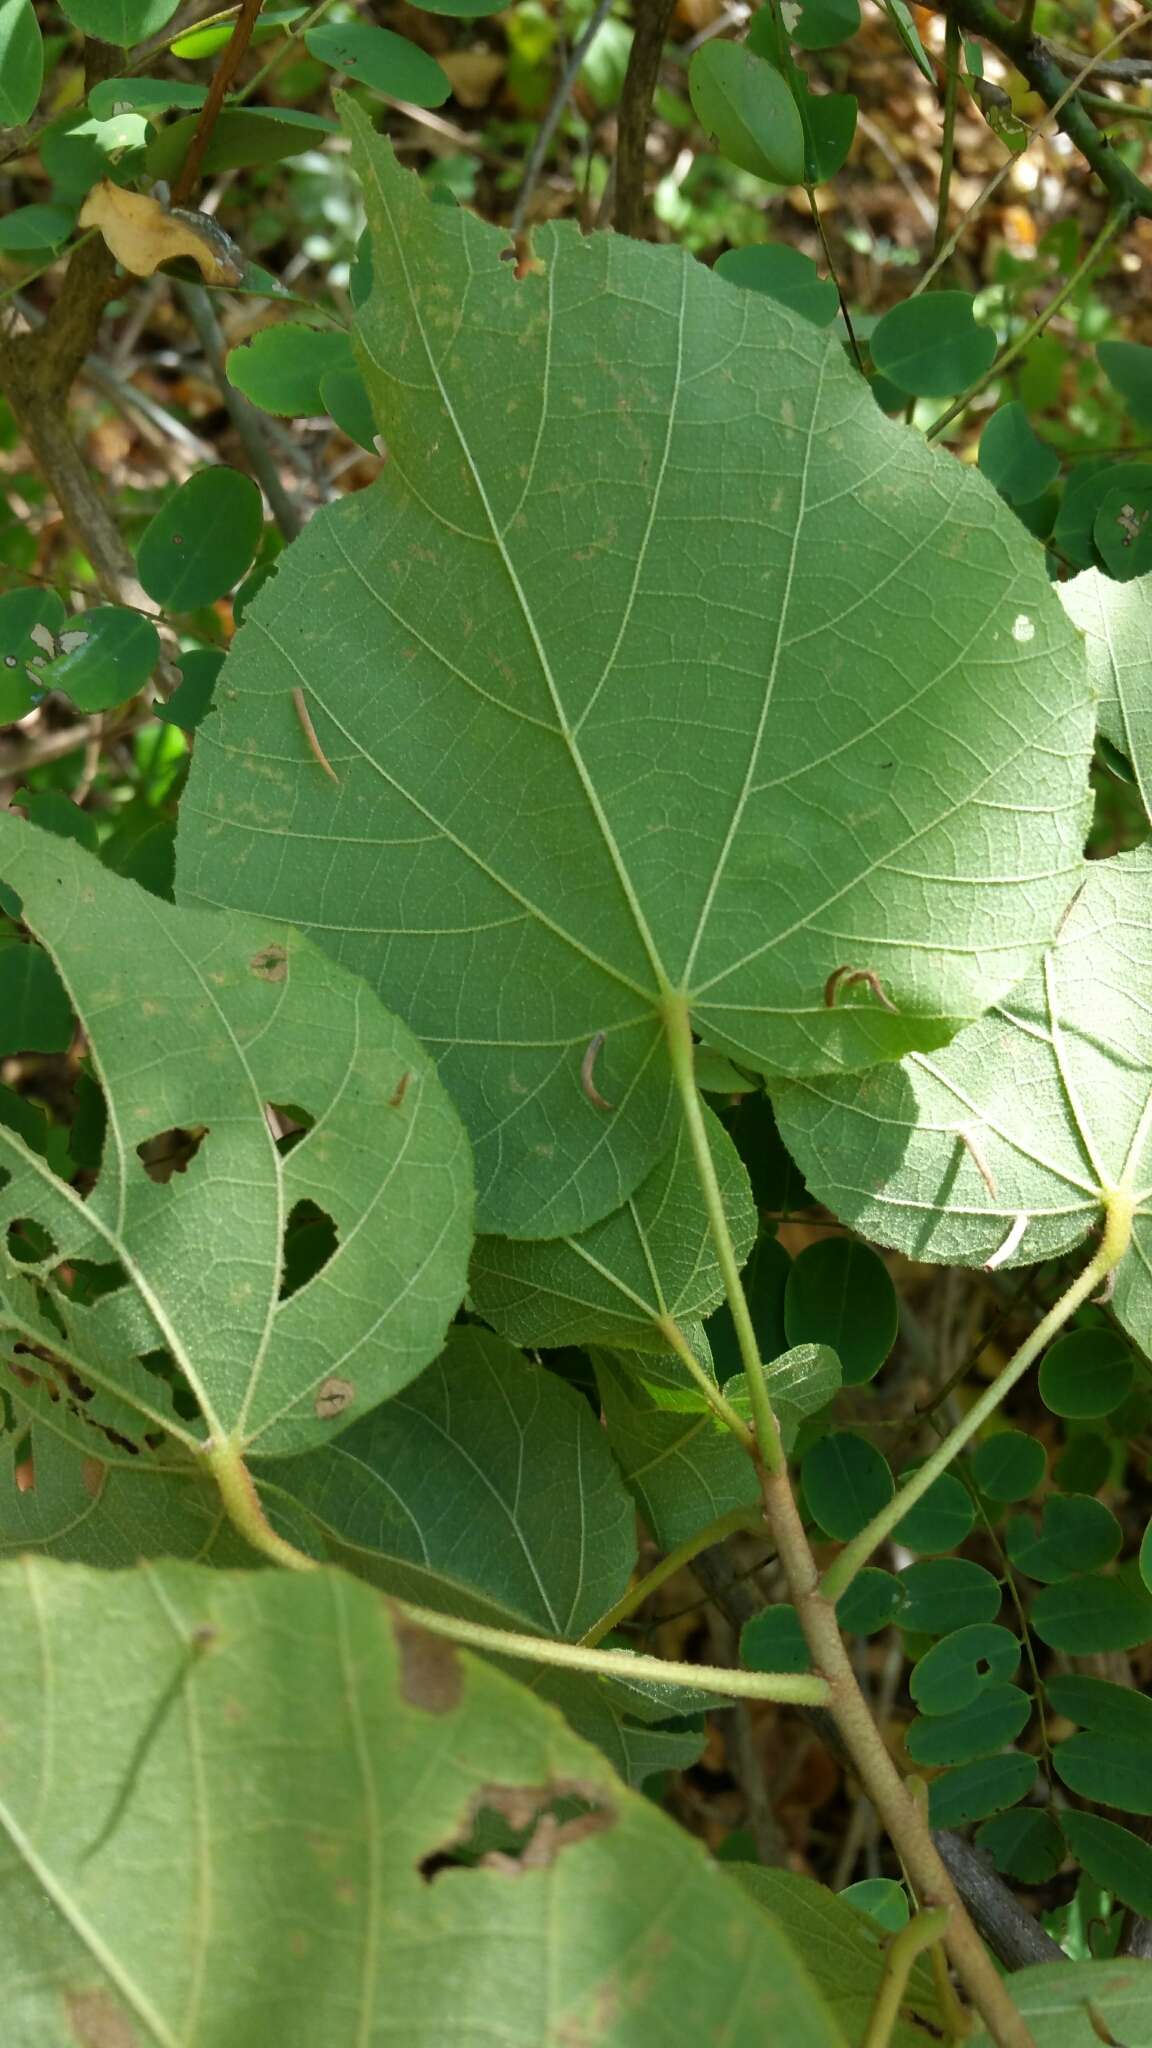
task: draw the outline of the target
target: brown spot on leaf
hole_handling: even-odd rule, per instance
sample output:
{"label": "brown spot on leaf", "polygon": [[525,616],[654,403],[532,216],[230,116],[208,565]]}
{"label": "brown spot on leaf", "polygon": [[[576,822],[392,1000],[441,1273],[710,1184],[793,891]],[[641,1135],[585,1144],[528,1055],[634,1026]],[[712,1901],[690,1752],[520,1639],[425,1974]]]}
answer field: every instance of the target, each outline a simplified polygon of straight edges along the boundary
{"label": "brown spot on leaf", "polygon": [[314,1400],[314,1410],[319,1419],[331,1419],[339,1415],[349,1406],[356,1396],[355,1382],[336,1376],[330,1376],[318,1387]]}
{"label": "brown spot on leaf", "polygon": [[393,1093],[389,1099],[389,1107],[399,1108],[402,1104],[412,1077],[410,1070],[406,1070],[402,1075]]}
{"label": "brown spot on leaf", "polygon": [[138,2035],[129,2017],[105,1990],[97,1988],[81,1992],[65,1991],[64,2002],[69,2028],[80,2048],[138,2048]]}
{"label": "brown spot on leaf", "polygon": [[92,1500],[98,1500],[100,1496],[108,1468],[96,1457],[84,1457],[81,1466],[81,1480],[84,1490]]}
{"label": "brown spot on leaf", "polygon": [[407,1703],[433,1714],[444,1714],[456,1708],[463,1692],[463,1672],[456,1649],[451,1643],[413,1624],[394,1611],[393,1618],[399,1658],[399,1684],[401,1696]]}
{"label": "brown spot on leaf", "polygon": [[287,972],[287,950],[282,944],[272,943],[252,956],[249,965],[252,972],[259,978],[275,983],[283,980]]}

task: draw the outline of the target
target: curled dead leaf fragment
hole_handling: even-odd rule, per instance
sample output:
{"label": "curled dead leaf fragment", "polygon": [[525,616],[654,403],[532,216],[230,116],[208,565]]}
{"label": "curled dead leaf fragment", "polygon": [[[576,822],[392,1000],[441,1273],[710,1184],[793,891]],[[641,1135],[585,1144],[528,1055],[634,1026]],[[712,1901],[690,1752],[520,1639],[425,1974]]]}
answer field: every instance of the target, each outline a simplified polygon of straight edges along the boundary
{"label": "curled dead leaf fragment", "polygon": [[98,228],[111,252],[129,273],[142,277],[151,276],[161,264],[183,255],[197,262],[206,284],[238,284],[244,275],[244,257],[228,235],[209,216],[189,210],[167,208],[157,196],[128,191],[104,179],[89,191],[78,218],[81,228]]}

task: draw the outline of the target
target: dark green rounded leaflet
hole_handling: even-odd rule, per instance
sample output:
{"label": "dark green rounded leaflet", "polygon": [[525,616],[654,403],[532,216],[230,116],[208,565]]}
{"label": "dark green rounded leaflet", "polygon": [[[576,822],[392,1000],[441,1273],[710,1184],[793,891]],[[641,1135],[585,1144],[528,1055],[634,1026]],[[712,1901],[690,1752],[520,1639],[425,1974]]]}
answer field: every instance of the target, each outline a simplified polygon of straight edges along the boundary
{"label": "dark green rounded leaflet", "polygon": [[[673,1088],[662,1023],[670,993],[683,996],[709,1045],[768,1075],[858,1070],[942,1043],[1020,980],[1053,930],[1078,878],[1091,717],[1082,647],[1049,588],[1039,551],[983,479],[882,418],[834,339],[673,251],[546,226],[534,238],[540,271],[518,280],[502,258],[508,238],[463,210],[435,206],[352,109],[348,114],[374,245],[374,293],[358,313],[360,361],[389,456],[377,486],[319,514],[249,610],[196,756],[182,819],[178,888],[183,901],[239,904],[301,925],[382,993],[432,1049],[476,1148],[483,1230],[524,1237],[582,1230],[625,1199],[669,1142]],[[298,690],[337,781],[324,774],[303,733],[292,693]]]}

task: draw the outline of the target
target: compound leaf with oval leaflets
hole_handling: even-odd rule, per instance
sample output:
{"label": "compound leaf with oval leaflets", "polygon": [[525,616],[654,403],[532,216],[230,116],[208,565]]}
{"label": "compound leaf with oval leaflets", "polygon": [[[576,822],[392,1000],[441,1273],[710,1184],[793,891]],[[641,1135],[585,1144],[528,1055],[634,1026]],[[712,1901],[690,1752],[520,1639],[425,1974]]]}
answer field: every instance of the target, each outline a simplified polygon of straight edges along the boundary
{"label": "compound leaf with oval leaflets", "polygon": [[[436,206],[354,109],[346,113],[373,234],[374,293],[356,314],[360,360],[389,456],[377,485],[318,515],[246,613],[213,719],[198,744],[181,823],[180,898],[242,906],[298,923],[395,1003],[434,1053],[477,1149],[484,1229],[527,1238],[578,1231],[620,1205],[668,1146],[673,1088],[664,1025],[672,990],[712,1047],[763,1073],[859,1068],[946,1040],[1016,983],[1051,935],[1078,877],[1091,716],[1080,644],[1049,588],[1039,552],[985,481],[883,420],[833,337],[714,276],[683,253],[549,225],[534,234],[535,269],[518,280],[502,258],[508,238],[465,210]],[[608,1112],[581,1088],[582,1061],[599,1032]],[[292,706],[301,689],[335,783],[306,746]]]}

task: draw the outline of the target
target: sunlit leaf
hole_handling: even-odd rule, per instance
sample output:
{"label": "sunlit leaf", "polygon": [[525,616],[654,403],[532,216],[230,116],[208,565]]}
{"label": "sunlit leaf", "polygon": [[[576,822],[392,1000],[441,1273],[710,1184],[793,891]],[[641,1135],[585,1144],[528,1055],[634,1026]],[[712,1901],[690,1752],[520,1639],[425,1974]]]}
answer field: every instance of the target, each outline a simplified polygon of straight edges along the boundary
{"label": "sunlit leaf", "polygon": [[[779,1124],[815,1195],[863,1234],[919,1258],[966,1264],[1024,1265],[1072,1250],[1090,1237],[1110,1191],[1126,1180],[1135,1202],[1132,1246],[1117,1267],[1112,1311],[1137,1342],[1145,1341],[1152,1318],[1152,1089],[1152,930],[1147,913],[1152,874],[1152,849],[1085,864],[1080,891],[1042,968],[941,1054],[917,1055],[857,1080],[819,1080],[774,1090]],[[993,1460],[996,1437],[976,1455]]]}
{"label": "sunlit leaf", "polygon": [[[361,361],[389,455],[377,485],[317,514],[253,605],[229,662],[228,691],[197,750],[181,832],[182,899],[240,904],[301,924],[404,1011],[435,1057],[478,1151],[484,1229],[535,1237],[579,1230],[621,1204],[668,1145],[672,1091],[664,1025],[668,989],[681,990],[706,1041],[756,1071],[829,1071],[940,1043],[1021,979],[1078,881],[1090,717],[1080,645],[1050,592],[1038,551],[984,481],[881,418],[835,340],[717,279],[682,253],[547,225],[534,234],[539,270],[518,280],[502,258],[508,238],[465,210],[434,205],[356,113],[348,112],[375,242],[375,291],[358,315]],[[617,1087],[609,1116],[581,1091],[581,1062],[598,1032]],[[294,737],[293,689],[302,689],[336,787]]]}
{"label": "sunlit leaf", "polygon": [[[464,1135],[425,1053],[370,992],[294,933],[257,918],[177,910],[110,873],[77,846],[0,813],[0,875],[19,897],[23,916],[51,953],[85,1030],[109,1115],[98,1183],[85,1199],[0,1127],[0,1220],[32,1218],[52,1239],[50,1266],[76,1260],[119,1261],[127,1282],[89,1308],[70,1299],[65,1266],[54,1281],[46,1269],[34,1303],[9,1265],[0,1299],[0,1325],[64,1358],[83,1382],[123,1389],[146,1415],[148,1374],[134,1361],[165,1349],[199,1403],[205,1432],[278,1454],[322,1442],[412,1378],[437,1352],[463,1291],[470,1232],[469,1173]],[[316,1202],[333,1221],[338,1247],[310,1284],[279,1298],[284,1228],[299,1201]],[[266,1111],[280,1104],[303,1133],[288,1151],[277,1145]]]}

